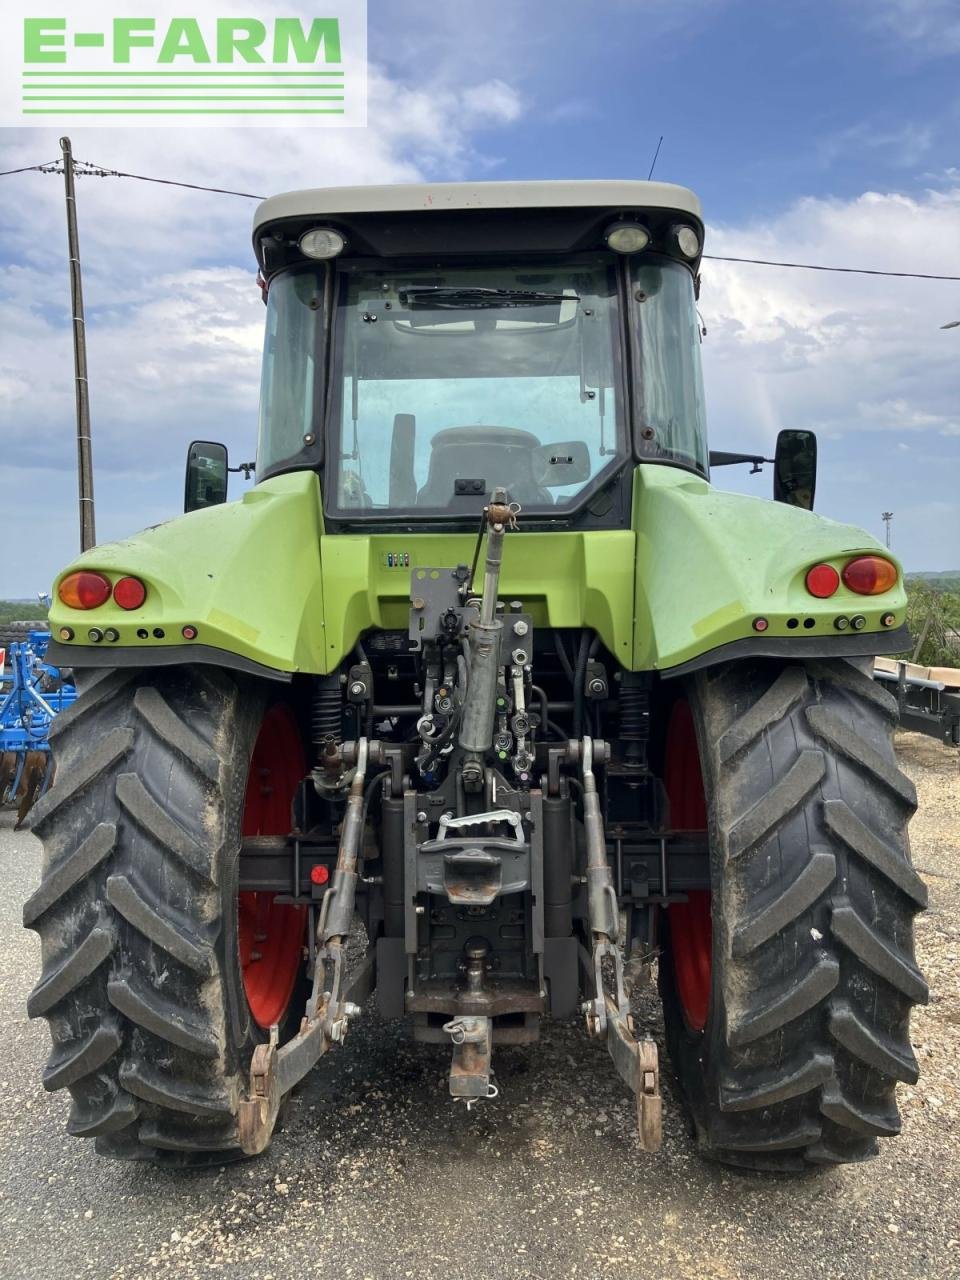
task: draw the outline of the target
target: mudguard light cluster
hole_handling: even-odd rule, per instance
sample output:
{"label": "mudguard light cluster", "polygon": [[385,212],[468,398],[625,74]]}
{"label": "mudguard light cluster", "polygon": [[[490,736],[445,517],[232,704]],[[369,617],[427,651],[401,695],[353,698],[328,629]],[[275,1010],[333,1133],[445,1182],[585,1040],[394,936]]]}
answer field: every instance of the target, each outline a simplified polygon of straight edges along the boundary
{"label": "mudguard light cluster", "polygon": [[57,590],[59,600],[70,609],[89,610],[98,608],[110,601],[111,595],[119,607],[128,611],[140,608],[146,599],[147,590],[143,581],[131,576],[125,576],[112,585],[104,575],[88,571],[80,571],[64,577]]}
{"label": "mudguard light cluster", "polygon": [[825,599],[834,595],[842,583],[851,591],[861,595],[880,595],[896,586],[899,575],[898,569],[892,562],[881,556],[868,555],[854,558],[846,563],[841,572],[828,563],[819,563],[811,567],[806,574],[805,583],[808,593],[818,598]]}

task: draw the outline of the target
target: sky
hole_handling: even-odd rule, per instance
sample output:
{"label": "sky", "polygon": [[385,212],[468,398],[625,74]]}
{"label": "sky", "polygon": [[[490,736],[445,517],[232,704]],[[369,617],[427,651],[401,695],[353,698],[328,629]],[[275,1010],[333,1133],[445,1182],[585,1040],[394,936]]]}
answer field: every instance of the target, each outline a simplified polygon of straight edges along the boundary
{"label": "sky", "polygon": [[[265,194],[303,187],[381,182],[504,179],[645,178],[662,134],[655,177],[694,188],[705,207],[708,253],[960,276],[960,10],[954,0],[791,0],[790,4],[719,0],[445,0],[369,0],[369,125],[364,129],[70,129],[76,156],[108,167]],[[813,428],[821,443],[817,511],[883,535],[881,511],[893,510],[893,547],[909,570],[960,569],[960,330],[939,327],[960,317],[960,284],[811,272],[706,261],[702,271],[703,352],[711,445],[717,449],[770,452],[780,427]],[[235,461],[254,457],[263,312],[250,242],[253,201],[114,179],[86,178],[78,186],[90,368],[99,541],[113,540],[180,511],[185,450],[193,438],[223,439]],[[26,173],[0,182],[0,598],[36,596],[78,549],[73,367],[61,178]],[[0,171],[58,157],[58,129],[0,130]],[[731,468],[715,474],[722,487],[768,496],[772,477]],[[257,14],[290,6],[255,0]]]}

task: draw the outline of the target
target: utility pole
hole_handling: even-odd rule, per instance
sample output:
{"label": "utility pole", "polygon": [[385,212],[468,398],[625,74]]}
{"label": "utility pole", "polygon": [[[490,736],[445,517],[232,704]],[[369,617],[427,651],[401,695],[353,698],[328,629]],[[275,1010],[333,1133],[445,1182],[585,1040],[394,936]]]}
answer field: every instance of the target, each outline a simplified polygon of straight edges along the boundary
{"label": "utility pole", "polygon": [[75,378],[79,497],[80,537],[81,552],[89,549],[96,544],[87,353],[74,176],[74,164],[71,141],[67,136],[60,139],[64,168],[69,261],[71,285]]}
{"label": "utility pole", "polygon": [[886,511],[881,514],[886,527],[886,545],[887,549],[891,549],[891,524],[894,513],[890,511]]}

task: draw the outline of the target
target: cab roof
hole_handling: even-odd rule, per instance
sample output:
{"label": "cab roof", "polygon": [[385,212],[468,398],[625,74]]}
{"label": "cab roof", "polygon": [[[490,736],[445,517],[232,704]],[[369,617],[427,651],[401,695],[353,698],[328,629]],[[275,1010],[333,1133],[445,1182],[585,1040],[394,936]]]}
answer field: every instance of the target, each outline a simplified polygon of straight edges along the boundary
{"label": "cab roof", "polygon": [[578,181],[525,181],[466,183],[440,183],[318,188],[292,192],[269,198],[258,207],[254,220],[254,234],[263,226],[289,219],[371,213],[452,212],[462,210],[558,209],[588,208],[616,211],[627,209],[663,209],[685,214],[702,222],[701,204],[692,191],[675,184],[637,180],[586,180]]}

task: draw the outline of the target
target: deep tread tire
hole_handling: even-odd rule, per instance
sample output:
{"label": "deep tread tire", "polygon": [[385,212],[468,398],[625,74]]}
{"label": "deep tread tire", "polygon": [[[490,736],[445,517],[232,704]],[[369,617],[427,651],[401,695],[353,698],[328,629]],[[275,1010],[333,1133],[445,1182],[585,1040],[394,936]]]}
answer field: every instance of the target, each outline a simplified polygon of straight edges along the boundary
{"label": "deep tread tire", "polygon": [[41,885],[24,907],[24,923],[42,937],[42,975],[28,1002],[29,1014],[47,1018],[54,1046],[42,1080],[48,1091],[67,1087],[74,1100],[67,1131],[95,1140],[102,1155],[190,1164],[240,1157],[235,1117],[253,1049],[266,1035],[252,1021],[244,994],[237,945],[237,852],[249,762],[266,702],[263,693],[211,668],[183,668],[151,673],[112,672],[86,684],[81,698],[55,721],[52,737],[58,780],[33,811],[31,826],[45,844]]}
{"label": "deep tread tire", "polygon": [[927,987],[913,957],[912,918],[926,903],[926,887],[911,865],[906,825],[916,806],[915,789],[897,767],[892,745],[896,703],[865,674],[846,661],[787,665],[771,662],[730,664],[698,675],[687,688],[697,730],[710,823],[713,941],[711,1009],[702,1035],[687,1028],[674,983],[669,936],[664,937],[661,982],[669,1048],[703,1153],[726,1163],[762,1169],[799,1169],[866,1159],[876,1153],[876,1139],[900,1132],[895,1083],[916,1081],[918,1071],[909,1036],[910,1007],[927,999]]}

